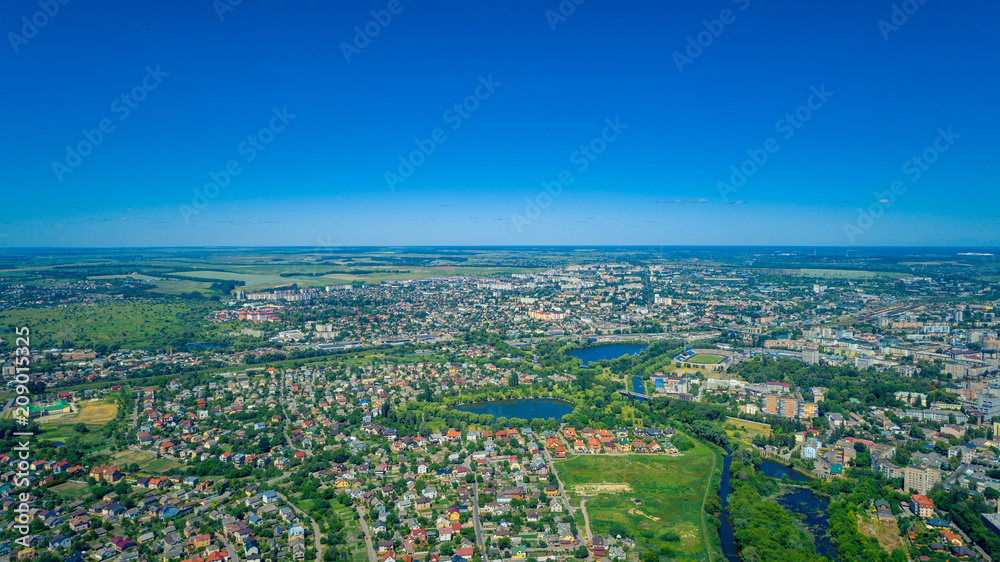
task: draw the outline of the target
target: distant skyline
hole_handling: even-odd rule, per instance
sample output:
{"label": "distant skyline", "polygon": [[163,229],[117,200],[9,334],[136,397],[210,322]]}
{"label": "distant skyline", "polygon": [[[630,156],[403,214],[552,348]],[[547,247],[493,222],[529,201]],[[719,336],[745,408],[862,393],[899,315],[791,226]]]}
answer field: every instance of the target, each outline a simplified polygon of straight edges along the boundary
{"label": "distant skyline", "polygon": [[0,10],[6,41],[0,60],[11,84],[3,93],[6,121],[0,247],[353,246],[616,246],[620,245],[907,246],[991,247],[1000,241],[1000,186],[993,166],[1000,146],[997,95],[1000,41],[994,32],[1000,4],[983,0],[959,4],[928,0],[824,3],[748,0],[679,1],[666,4],[564,0],[456,2],[393,0],[327,3],[312,0],[283,5],[215,0],[114,4],[69,2],[47,15],[36,0],[9,0]]}

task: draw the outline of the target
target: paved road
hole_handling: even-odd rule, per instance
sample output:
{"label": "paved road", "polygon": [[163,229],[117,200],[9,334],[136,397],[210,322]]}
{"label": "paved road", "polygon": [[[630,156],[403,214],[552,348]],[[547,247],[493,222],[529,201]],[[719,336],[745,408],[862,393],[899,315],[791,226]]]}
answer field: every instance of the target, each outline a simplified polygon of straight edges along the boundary
{"label": "paved road", "polygon": [[280,379],[280,384],[281,392],[280,396],[282,405],[282,411],[285,417],[287,423],[282,428],[284,436],[288,445],[292,450],[304,452],[307,456],[311,456],[312,452],[309,450],[299,448],[294,445],[287,431],[287,428],[292,422],[288,414],[288,411],[286,405],[285,386],[286,386],[284,379]]}
{"label": "paved road", "polygon": [[[473,481],[473,521],[476,539],[476,542],[479,547],[483,561],[488,562],[488,560],[481,526],[478,490],[478,482],[475,478]],[[472,464],[471,458],[467,458],[465,464],[471,471],[476,476],[476,471]]]}
{"label": "paved road", "polygon": [[288,472],[285,472],[278,476],[266,481],[267,486],[273,484],[278,481],[282,480],[288,477],[292,473]]}
{"label": "paved road", "polygon": [[9,398],[6,402],[3,407],[0,411],[0,417],[1,419],[12,406],[13,406],[14,402],[14,398]]}
{"label": "paved road", "polygon": [[310,522],[313,530],[313,535],[315,543],[316,555],[316,562],[322,562],[322,553],[321,533],[318,524],[312,518],[289,501],[287,497],[281,493],[277,492],[278,496],[304,521]]}
{"label": "paved road", "polygon": [[240,562],[241,560],[234,545],[229,542],[222,534],[217,534],[225,546],[229,557],[229,562]]}
{"label": "paved road", "polygon": [[[157,452],[141,448],[135,445],[128,445],[128,449],[137,452],[143,453],[155,457],[157,454]],[[179,459],[171,455],[159,453],[159,458],[163,458],[175,461],[176,462],[184,462]]]}
{"label": "paved road", "polygon": [[367,551],[370,562],[377,562],[377,559],[367,524],[366,524],[363,510],[359,504],[356,509],[359,516],[359,520],[366,544]]}
{"label": "paved road", "polygon": [[969,464],[963,463],[946,479],[945,483],[954,484],[957,480],[957,478],[963,474],[971,468]]}

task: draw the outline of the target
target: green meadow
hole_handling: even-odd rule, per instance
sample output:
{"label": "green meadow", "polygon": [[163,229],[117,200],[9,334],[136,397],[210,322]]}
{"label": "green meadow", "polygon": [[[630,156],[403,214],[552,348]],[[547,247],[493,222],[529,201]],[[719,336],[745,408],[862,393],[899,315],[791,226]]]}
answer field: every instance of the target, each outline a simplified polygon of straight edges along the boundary
{"label": "green meadow", "polygon": [[699,560],[719,560],[717,532],[711,516],[704,513],[703,507],[706,496],[714,492],[711,483],[722,462],[717,463],[717,454],[704,444],[696,441],[696,446],[680,457],[657,455],[582,455],[556,463],[556,468],[574,507],[584,498],[593,534],[621,534],[635,539],[639,545],[656,548],[667,545],[678,559]]}

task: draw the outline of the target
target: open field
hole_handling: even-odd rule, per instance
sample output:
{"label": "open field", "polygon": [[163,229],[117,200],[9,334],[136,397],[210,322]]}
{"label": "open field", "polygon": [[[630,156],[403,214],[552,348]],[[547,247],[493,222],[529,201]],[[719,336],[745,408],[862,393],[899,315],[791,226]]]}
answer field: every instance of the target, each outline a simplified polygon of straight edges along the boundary
{"label": "open field", "polygon": [[155,293],[167,295],[176,295],[194,292],[206,294],[210,294],[210,283],[202,281],[176,279],[157,277],[134,273],[129,275],[109,275],[91,276],[87,278],[93,280],[126,278],[130,278],[138,280],[149,285],[151,293]]}
{"label": "open field", "polygon": [[788,275],[809,277],[825,279],[867,279],[879,277],[900,278],[913,276],[911,274],[905,273],[870,271],[802,268],[804,269],[791,269],[773,270],[777,273],[780,273]]}
{"label": "open field", "polygon": [[[703,503],[715,473],[716,453],[697,441],[696,446],[680,457],[633,455],[581,455],[555,464],[567,492],[575,500],[585,494],[592,532],[596,534],[623,533],[646,545],[667,546],[684,559],[708,560],[706,533],[715,533],[715,527],[709,523],[704,529],[708,516],[703,517]],[[666,531],[672,531],[681,537],[678,542],[662,542],[658,537]],[[633,502],[633,498],[641,499],[641,506]]]}
{"label": "open field", "polygon": [[210,279],[240,281],[245,283],[243,290],[251,291],[290,285],[295,283],[302,287],[322,286],[331,284],[335,284],[318,277],[283,277],[279,275],[259,274],[228,271],[217,271],[195,270],[193,271],[178,271],[170,274],[199,279]]}
{"label": "open field", "polygon": [[886,552],[891,552],[897,549],[906,550],[898,527],[894,521],[882,521],[869,512],[858,511],[858,529],[861,534],[870,537],[875,538]]}
{"label": "open field", "polygon": [[121,466],[128,465],[134,463],[139,466],[140,471],[147,472],[155,472],[162,473],[171,472],[183,465],[170,459],[157,459],[155,456],[138,451],[126,450],[114,454],[114,459],[115,463]]}
{"label": "open field", "polygon": [[87,485],[75,482],[65,482],[65,483],[52,487],[51,490],[60,496],[77,499],[87,495],[89,489]]}
{"label": "open field", "polygon": [[583,496],[589,496],[606,493],[611,494],[632,492],[633,490],[630,484],[626,483],[596,483],[592,484],[581,484],[572,486],[572,493]]}
{"label": "open field", "polygon": [[114,419],[117,413],[117,406],[113,400],[97,400],[81,402],[76,406],[77,411],[70,413],[62,413],[38,418],[39,425],[44,428],[54,428],[58,426],[71,426],[81,422],[91,426],[101,426]]}
{"label": "open field", "polygon": [[724,357],[716,355],[698,354],[686,361],[687,363],[698,364],[716,364],[724,360]]}
{"label": "open field", "polygon": [[772,435],[771,425],[729,417],[723,425],[723,427],[732,439],[737,431],[742,433],[740,441],[749,445],[756,436],[769,437]]}
{"label": "open field", "polygon": [[46,308],[14,309],[0,312],[0,324],[31,326],[33,336],[32,343],[39,348],[60,347],[88,348],[101,343],[115,343],[134,348],[165,346],[173,344],[179,336],[189,341],[203,341],[203,329],[193,324],[203,320],[208,311],[207,306],[180,302],[145,301],[115,301],[102,303],[99,307],[76,303],[62,307]]}

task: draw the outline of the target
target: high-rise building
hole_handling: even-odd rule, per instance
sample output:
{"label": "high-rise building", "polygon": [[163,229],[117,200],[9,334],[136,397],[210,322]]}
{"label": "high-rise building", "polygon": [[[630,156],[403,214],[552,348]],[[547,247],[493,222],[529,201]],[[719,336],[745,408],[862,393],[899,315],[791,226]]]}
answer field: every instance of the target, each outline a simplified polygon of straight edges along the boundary
{"label": "high-rise building", "polygon": [[764,395],[762,401],[762,406],[765,413],[777,415],[779,412],[779,397],[775,395]]}
{"label": "high-rise building", "polygon": [[817,416],[817,405],[814,403],[806,403],[804,402],[799,404],[799,408],[798,417],[804,419],[811,419]]}
{"label": "high-rise building", "polygon": [[802,352],[802,360],[807,364],[819,364],[819,353],[818,349],[804,349]]}
{"label": "high-rise building", "polygon": [[918,467],[908,466],[904,468],[904,480],[903,491],[906,492],[914,491],[918,494],[925,495],[934,485],[940,481],[940,470],[928,465],[923,465]]}
{"label": "high-rise building", "polygon": [[789,418],[794,418],[798,416],[799,410],[799,403],[797,399],[791,398],[779,398],[779,414],[784,417]]}

